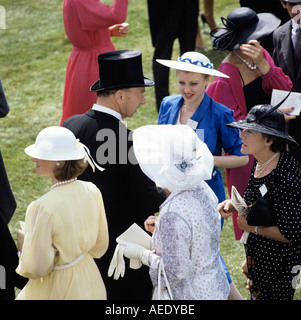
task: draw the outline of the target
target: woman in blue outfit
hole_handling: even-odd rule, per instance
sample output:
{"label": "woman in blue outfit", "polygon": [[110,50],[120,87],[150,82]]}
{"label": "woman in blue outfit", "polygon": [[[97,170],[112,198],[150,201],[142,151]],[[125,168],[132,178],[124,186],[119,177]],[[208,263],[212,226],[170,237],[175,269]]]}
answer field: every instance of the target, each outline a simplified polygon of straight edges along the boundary
{"label": "woman in blue outfit", "polygon": [[[240,152],[242,143],[238,130],[232,130],[224,125],[234,121],[233,116],[233,111],[221,104],[216,102],[205,93],[205,90],[210,81],[211,76],[229,77],[224,74],[214,69],[213,65],[207,57],[197,52],[187,52],[175,61],[156,59],[161,64],[176,70],[177,81],[180,94],[168,96],[163,99],[160,108],[158,124],[186,124],[195,130],[201,140],[206,143],[214,158],[214,167],[211,179],[206,181],[215,193],[220,203],[225,200],[225,192],[222,177],[218,167],[227,168],[234,168],[248,164],[248,156],[244,155]],[[232,282],[225,264],[224,265],[230,283]],[[224,156],[222,150],[229,155]]]}

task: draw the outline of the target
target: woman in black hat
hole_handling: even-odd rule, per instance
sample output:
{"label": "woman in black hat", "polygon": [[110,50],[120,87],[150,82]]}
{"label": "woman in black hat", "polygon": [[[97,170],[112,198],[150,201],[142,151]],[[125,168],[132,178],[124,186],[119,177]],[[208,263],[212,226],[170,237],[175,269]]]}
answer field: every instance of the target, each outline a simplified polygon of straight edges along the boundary
{"label": "woman in black hat", "polygon": [[[245,232],[249,232],[245,245],[251,298],[261,300],[268,300],[277,299],[292,300],[296,289],[297,279],[295,268],[301,264],[301,247],[300,243],[301,237],[301,170],[293,156],[285,148],[287,143],[296,143],[294,139],[285,132],[285,119],[283,113],[269,105],[260,105],[253,107],[245,119],[226,125],[229,127],[242,129],[241,136],[243,143],[241,152],[253,155],[255,159],[248,185],[244,193],[244,199],[248,207],[248,215],[238,215],[238,225]],[[225,218],[236,210],[229,199],[219,204],[219,211]]]}
{"label": "woman in black hat", "polygon": [[[280,25],[280,19],[276,18],[273,14],[265,13],[256,14],[253,10],[245,7],[241,7],[230,12],[226,18],[221,18],[224,27],[214,34],[212,40],[213,48],[217,50],[228,50],[229,54],[225,57],[218,70],[229,76],[230,78],[216,77],[205,92],[216,101],[225,105],[234,111],[233,117],[236,121],[245,119],[248,112],[255,105],[266,103],[270,103],[271,95],[273,89],[290,90],[292,86],[291,80],[284,74],[280,68],[276,67],[269,53],[260,45],[259,41],[273,32]],[[252,157],[247,166],[231,169],[226,169],[227,185],[229,192],[232,185],[236,185],[239,192],[243,193],[247,185],[253,162]],[[242,234],[237,226],[236,219],[237,215],[233,215],[233,221],[235,237],[238,241]]]}

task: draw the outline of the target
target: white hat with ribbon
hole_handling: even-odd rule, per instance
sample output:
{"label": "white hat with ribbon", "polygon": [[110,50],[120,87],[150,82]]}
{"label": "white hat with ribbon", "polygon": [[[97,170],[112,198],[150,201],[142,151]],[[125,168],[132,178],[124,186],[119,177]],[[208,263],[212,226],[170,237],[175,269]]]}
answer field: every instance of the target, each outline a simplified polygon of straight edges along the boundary
{"label": "white hat with ribbon", "polygon": [[[26,154],[33,158],[44,160],[53,161],[60,161],[77,160],[85,158],[87,159],[93,170],[94,170],[94,164],[100,171],[105,170],[98,166],[95,162],[90,155],[89,149],[76,138],[72,131],[64,127],[58,126],[51,126],[41,130],[36,139],[35,144],[30,145],[24,150]],[[93,165],[91,162],[92,159]]]}
{"label": "white hat with ribbon", "polygon": [[85,158],[85,151],[83,147],[76,138],[74,134],[68,129],[63,127],[56,126],[52,126],[41,130],[36,139],[35,144],[28,146],[25,150],[26,154],[33,158],[45,160],[56,161],[77,160]]}
{"label": "white hat with ribbon", "polygon": [[183,71],[199,73],[209,75],[222,77],[229,78],[226,74],[214,69],[214,66],[206,56],[198,52],[190,51],[185,53],[180,57],[176,61],[172,60],[156,59],[157,62],[167,67]]}
{"label": "white hat with ribbon", "polygon": [[147,176],[157,184],[172,191],[185,190],[194,190],[202,181],[211,179],[213,168],[213,157],[206,144],[201,141],[193,129],[185,125],[148,125],[136,129],[133,134],[133,146],[135,155],[142,170]]}

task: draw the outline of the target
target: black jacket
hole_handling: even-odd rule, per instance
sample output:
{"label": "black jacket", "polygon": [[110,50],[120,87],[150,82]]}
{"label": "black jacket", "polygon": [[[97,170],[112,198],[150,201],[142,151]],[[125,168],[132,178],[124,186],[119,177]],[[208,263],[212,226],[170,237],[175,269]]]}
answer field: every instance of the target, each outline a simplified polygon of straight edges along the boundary
{"label": "black jacket", "polygon": [[135,222],[143,228],[143,224],[147,217],[159,211],[159,206],[166,199],[164,190],[158,187],[141,171],[133,152],[132,132],[126,128],[124,124],[111,115],[90,109],[86,114],[74,116],[66,120],[63,126],[71,130],[78,139],[88,147],[94,160],[106,170],[102,171],[96,170],[95,174],[90,167],[78,178],[93,182],[100,190],[102,194],[107,217],[110,243],[108,251],[97,263],[104,281],[109,299],[150,299],[152,287],[147,267],[143,266],[140,270],[129,269],[126,257],[126,269],[124,278],[116,280],[107,276],[108,268],[113,255],[116,244],[116,238]]}

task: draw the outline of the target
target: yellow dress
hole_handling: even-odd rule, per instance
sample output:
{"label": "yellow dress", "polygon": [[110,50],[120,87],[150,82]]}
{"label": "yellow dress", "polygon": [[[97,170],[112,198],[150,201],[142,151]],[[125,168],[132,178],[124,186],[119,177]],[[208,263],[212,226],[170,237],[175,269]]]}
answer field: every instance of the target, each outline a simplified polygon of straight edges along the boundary
{"label": "yellow dress", "polygon": [[[41,299],[45,300],[80,299],[106,299],[106,291],[102,278],[93,258],[99,258],[104,255],[108,247],[108,233],[107,222],[101,193],[95,185],[89,182],[77,181],[56,187],[29,205],[27,209],[25,221],[25,237],[21,257],[16,271],[21,275],[30,279],[27,284],[19,294],[16,299]],[[63,266],[61,270],[55,270],[57,266]]]}

